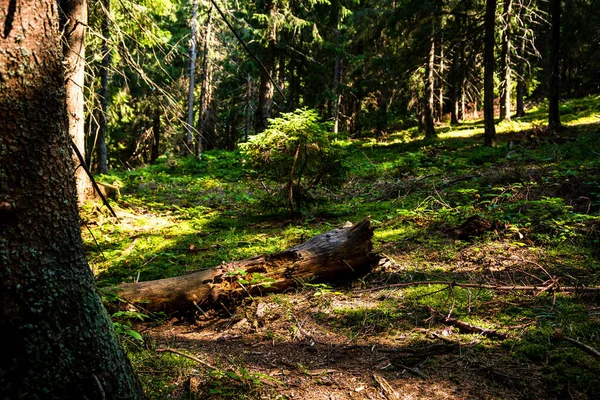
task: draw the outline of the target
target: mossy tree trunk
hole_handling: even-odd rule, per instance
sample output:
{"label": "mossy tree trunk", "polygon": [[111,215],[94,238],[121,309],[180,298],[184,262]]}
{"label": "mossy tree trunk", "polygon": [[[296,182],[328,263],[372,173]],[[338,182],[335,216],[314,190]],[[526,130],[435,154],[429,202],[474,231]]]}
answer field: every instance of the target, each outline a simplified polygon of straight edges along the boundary
{"label": "mossy tree trunk", "polygon": [[3,34],[0,38],[0,121],[0,296],[0,330],[4,344],[0,361],[0,399],[89,399],[144,398],[140,385],[113,331],[112,324],[102,304],[86,261],[80,234],[76,193],[67,123],[63,66],[63,51],[60,36],[57,3],[49,0],[34,0],[3,9]]}

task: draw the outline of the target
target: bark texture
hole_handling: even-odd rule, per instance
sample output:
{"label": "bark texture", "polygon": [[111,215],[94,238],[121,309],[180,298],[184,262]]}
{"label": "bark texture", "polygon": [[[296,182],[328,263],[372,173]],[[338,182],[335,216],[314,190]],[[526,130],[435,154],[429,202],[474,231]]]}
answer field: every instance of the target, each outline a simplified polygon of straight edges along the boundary
{"label": "bark texture", "polygon": [[[65,76],[66,104],[68,119],[68,127],[70,136],[84,158],[86,153],[85,144],[84,88],[85,82],[85,40],[88,17],[86,0],[62,0],[60,4],[61,12],[61,29],[63,33],[63,50],[65,61]],[[94,194],[91,182],[84,168],[80,166],[80,162],[77,156],[73,153],[74,172],[76,180],[78,202],[80,206],[85,200],[93,198]]]}
{"label": "bark texture", "polygon": [[79,227],[78,211],[65,104],[63,52],[59,29],[58,3],[50,0],[37,0],[20,3],[4,15],[4,35],[0,36],[0,136],[0,329],[5,344],[0,359],[0,399],[88,399],[145,398],[119,343],[113,333],[112,324],[103,307],[85,258]]}
{"label": "bark texture", "polygon": [[[160,311],[170,312],[195,309],[196,305],[215,305],[229,302],[245,295],[257,295],[272,292],[280,292],[308,281],[342,279],[369,271],[374,260],[371,253],[373,230],[368,219],[352,226],[333,230],[313,238],[302,244],[279,253],[258,256],[245,260],[228,263],[215,268],[177,277],[145,282],[123,284],[115,288],[119,295],[131,302],[144,300],[143,309],[153,312]],[[259,282],[252,284],[240,283],[240,279],[249,282],[257,276],[253,274],[260,274]],[[268,288],[260,282],[270,282]]]}

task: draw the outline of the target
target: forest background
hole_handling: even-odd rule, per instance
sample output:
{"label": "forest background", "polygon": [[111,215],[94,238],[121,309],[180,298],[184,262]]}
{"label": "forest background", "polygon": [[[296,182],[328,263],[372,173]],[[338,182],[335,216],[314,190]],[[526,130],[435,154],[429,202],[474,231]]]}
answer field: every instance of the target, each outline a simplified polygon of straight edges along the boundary
{"label": "forest background", "polygon": [[193,318],[144,312],[143,308],[113,313],[113,322],[149,397],[214,398],[371,398],[595,398],[599,395],[598,330],[598,235],[600,200],[598,121],[600,114],[600,4],[596,0],[412,1],[307,1],[205,2],[103,0],[61,3],[70,134],[117,212],[83,200],[94,195],[83,168],[76,168],[87,257],[99,287],[177,276],[237,259],[283,250],[350,220],[355,223],[369,215],[375,229],[374,250],[382,259],[370,274],[353,283],[302,282],[296,292],[246,300],[234,308],[198,309]]}

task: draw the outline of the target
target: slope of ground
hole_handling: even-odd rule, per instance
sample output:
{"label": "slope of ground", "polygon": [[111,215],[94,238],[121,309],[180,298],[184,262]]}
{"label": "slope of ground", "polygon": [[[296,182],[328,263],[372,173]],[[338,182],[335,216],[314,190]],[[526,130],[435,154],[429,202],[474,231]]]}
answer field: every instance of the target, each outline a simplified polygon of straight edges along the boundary
{"label": "slope of ground", "polygon": [[[284,219],[287,213],[266,196],[270,182],[262,182],[255,172],[246,170],[239,153],[208,152],[201,161],[163,157],[155,166],[103,176],[102,180],[119,185],[124,196],[114,205],[121,219],[113,221],[101,207],[88,206],[83,213],[90,262],[101,287],[124,281],[149,280],[172,276],[290,247],[348,221],[357,222],[369,214],[375,227],[374,250],[384,256],[382,262],[363,279],[329,284],[306,282],[295,292],[246,299],[241,304],[216,310],[198,310],[195,315],[143,315],[143,311],[115,314],[116,325],[151,398],[325,399],[447,399],[600,398],[600,361],[569,338],[597,349],[600,345],[600,303],[595,293],[558,293],[552,290],[496,291],[491,286],[600,286],[600,155],[599,96],[566,102],[562,109],[566,129],[557,133],[543,129],[544,109],[534,109],[524,118],[498,125],[499,146],[482,148],[482,121],[439,127],[440,139],[427,143],[408,130],[383,137],[340,140],[350,174],[338,192],[327,192],[295,222]],[[444,284],[393,286],[418,281],[475,283],[489,286],[465,288]]]}

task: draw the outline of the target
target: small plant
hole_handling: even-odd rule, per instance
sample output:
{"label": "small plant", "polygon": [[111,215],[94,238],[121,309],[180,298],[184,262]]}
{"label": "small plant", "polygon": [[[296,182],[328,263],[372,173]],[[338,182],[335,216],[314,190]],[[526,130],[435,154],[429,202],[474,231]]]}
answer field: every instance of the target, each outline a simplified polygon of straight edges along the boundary
{"label": "small plant", "polygon": [[320,122],[316,110],[299,109],[291,113],[283,113],[280,118],[271,119],[269,129],[250,138],[249,142],[242,145],[242,152],[253,167],[266,177],[281,186],[276,196],[287,203],[291,216],[297,211],[301,211],[301,204],[311,199],[311,192],[320,186],[335,185],[341,183],[344,173],[339,150],[333,144],[333,134],[328,131],[327,124]]}
{"label": "small plant", "polygon": [[213,378],[212,382],[212,386],[209,390],[210,395],[217,395],[229,397],[234,396],[241,392],[245,392],[259,388],[263,385],[263,381],[272,381],[276,383],[282,384],[282,382],[265,374],[249,371],[241,365],[236,371],[235,369],[225,371],[217,369],[210,372],[210,376]]}
{"label": "small plant", "polygon": [[120,311],[112,314],[113,324],[116,332],[120,337],[127,338],[132,338],[139,342],[143,342],[143,339],[140,333],[133,329],[132,324],[132,320],[136,320],[143,321],[149,317],[145,314],[134,311]]}

